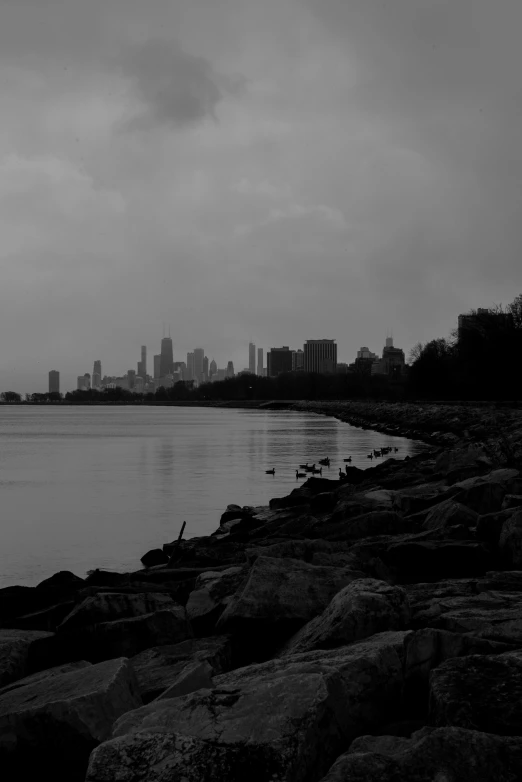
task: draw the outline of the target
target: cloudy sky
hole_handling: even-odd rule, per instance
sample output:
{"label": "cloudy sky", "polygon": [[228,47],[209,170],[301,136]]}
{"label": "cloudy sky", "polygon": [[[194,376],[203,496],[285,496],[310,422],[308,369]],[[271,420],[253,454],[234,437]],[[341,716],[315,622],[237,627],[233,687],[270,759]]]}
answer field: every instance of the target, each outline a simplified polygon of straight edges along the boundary
{"label": "cloudy sky", "polygon": [[337,338],[339,360],[352,361],[361,344],[379,352],[389,331],[407,353],[415,342],[447,335],[462,310],[511,301],[522,289],[522,63],[521,0],[127,0],[0,0],[0,390],[46,390],[48,369],[60,369],[64,391],[99,358],[106,373],[119,374],[136,365],[141,344],[158,353],[163,321],[171,326],[176,361],[199,344],[223,367],[230,358],[239,370],[246,365],[249,339],[261,346],[302,346],[304,339]]}

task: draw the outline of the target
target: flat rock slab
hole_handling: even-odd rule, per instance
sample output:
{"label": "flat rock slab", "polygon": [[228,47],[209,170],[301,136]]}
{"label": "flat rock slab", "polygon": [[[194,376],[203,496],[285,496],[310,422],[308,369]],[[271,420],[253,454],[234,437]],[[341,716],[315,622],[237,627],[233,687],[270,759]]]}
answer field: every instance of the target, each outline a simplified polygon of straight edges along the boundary
{"label": "flat rock slab", "polygon": [[39,643],[53,637],[52,633],[30,630],[0,629],[0,688],[26,676],[30,668],[30,655],[32,646],[38,647]]}
{"label": "flat rock slab", "polygon": [[413,734],[410,739],[391,736],[365,736],[354,741],[349,751],[336,761],[322,782],[492,782],[498,780],[504,782],[518,782],[522,777],[522,738],[504,737],[476,731],[448,727],[444,728],[425,728]]}
{"label": "flat rock slab", "polygon": [[6,761],[14,765],[33,761],[38,762],[41,773],[50,771],[49,764],[57,765],[56,752],[59,758],[59,765],[71,763],[71,770],[85,762],[89,753],[99,743],[109,737],[115,720],[127,711],[138,708],[141,704],[137,683],[128,659],[115,659],[103,663],[32,683],[0,696],[0,751]]}
{"label": "flat rock slab", "polygon": [[22,687],[35,684],[49,680],[67,673],[75,672],[84,668],[91,667],[92,664],[86,661],[81,660],[74,662],[68,663],[38,672],[18,680],[0,689],[0,696]]}
{"label": "flat rock slab", "polygon": [[466,728],[508,736],[522,736],[522,652],[509,652],[504,654],[492,656],[474,655],[463,658],[448,660],[433,671],[430,676],[430,723],[436,726],[450,726]]}
{"label": "flat rock slab", "polygon": [[143,702],[148,703],[159,696],[169,687],[174,684],[188,663],[195,662],[206,662],[210,665],[213,675],[218,675],[229,670],[231,662],[231,651],[230,638],[226,636],[215,636],[201,639],[190,639],[179,644],[157,647],[144,651],[131,659],[132,666],[135,672]]}
{"label": "flat rock slab", "polygon": [[416,626],[433,627],[448,630],[452,632],[472,634],[478,637],[522,647],[522,595],[519,591],[514,593],[489,591],[467,597],[444,598],[434,601],[426,611],[417,613],[415,619]]}
{"label": "flat rock slab", "polygon": [[288,655],[320,649],[329,649],[348,644],[387,630],[400,630],[406,627],[410,618],[410,611],[406,593],[401,587],[391,586],[385,582],[374,579],[358,579],[342,589],[334,597],[324,612],[303,627],[287,644],[284,654]]}
{"label": "flat rock slab", "polygon": [[361,647],[318,655],[303,655],[242,669],[220,677],[214,690],[202,690],[187,696],[155,702],[122,717],[114,726],[113,739],[98,747],[91,756],[86,782],[113,780],[140,782],[153,778],[161,782],[178,778],[194,782],[201,780],[249,779],[258,782],[307,782],[317,779],[326,772],[337,755],[354,735],[377,722],[394,708],[402,685],[402,664],[397,650],[403,647],[404,634],[386,634],[386,638]]}
{"label": "flat rock slab", "polygon": [[86,599],[79,605],[64,619],[57,631],[67,631],[86,625],[90,625],[141,616],[163,610],[173,609],[177,605],[168,594],[158,592],[133,594],[129,593],[105,592],[100,591]]}
{"label": "flat rock slab", "polygon": [[231,598],[246,576],[246,567],[233,567],[219,572],[210,571],[199,576],[196,581],[195,588],[190,594],[186,606],[187,616],[194,630],[197,635],[210,635],[213,631],[216,622]]}
{"label": "flat rock slab", "polygon": [[42,658],[42,668],[82,658],[94,663],[121,656],[133,657],[143,651],[152,647],[178,643],[192,637],[192,631],[186,616],[185,609],[180,606],[174,606],[173,610],[164,610],[142,616],[82,627],[66,632],[57,633],[47,652],[47,658]]}

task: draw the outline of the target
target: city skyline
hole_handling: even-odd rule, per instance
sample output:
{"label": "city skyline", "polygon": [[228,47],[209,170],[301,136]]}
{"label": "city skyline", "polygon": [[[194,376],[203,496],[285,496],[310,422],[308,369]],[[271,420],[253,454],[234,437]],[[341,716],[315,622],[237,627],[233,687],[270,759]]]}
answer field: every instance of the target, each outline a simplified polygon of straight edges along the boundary
{"label": "city skyline", "polygon": [[164,0],[79,3],[62,0],[23,0],[1,3],[0,43],[2,131],[0,153],[2,247],[0,387],[44,391],[48,368],[60,370],[62,388],[73,387],[78,373],[92,371],[94,359],[120,373],[137,364],[142,343],[157,355],[157,323],[171,324],[177,359],[202,344],[208,357],[245,367],[244,338],[261,346],[302,344],[303,336],[336,336],[340,359],[349,360],[363,344],[376,352],[391,325],[406,353],[417,343],[448,333],[457,313],[510,300],[519,287],[522,234],[519,229],[522,115],[519,94],[521,4],[510,0],[461,0],[457,3],[398,0],[388,4],[373,0]]}

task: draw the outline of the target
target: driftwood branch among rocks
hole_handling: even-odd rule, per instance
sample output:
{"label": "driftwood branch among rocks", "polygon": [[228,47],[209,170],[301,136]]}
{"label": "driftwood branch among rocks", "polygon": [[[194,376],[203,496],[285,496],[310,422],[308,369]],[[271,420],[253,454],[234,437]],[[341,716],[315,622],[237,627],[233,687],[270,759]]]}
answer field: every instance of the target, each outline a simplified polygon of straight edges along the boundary
{"label": "driftwood branch among rocks", "polygon": [[292,493],[261,508],[228,506],[212,536],[169,542],[143,556],[144,569],[131,573],[92,572],[84,579],[62,571],[36,587],[10,587],[0,591],[0,769],[5,780],[43,777],[70,782],[240,782],[398,782],[477,782],[522,780],[522,417],[518,410],[451,405],[401,405],[358,403],[301,403],[301,407],[342,417],[352,423],[424,439],[432,448],[409,460],[390,458],[364,471],[351,467],[344,483],[313,477]]}

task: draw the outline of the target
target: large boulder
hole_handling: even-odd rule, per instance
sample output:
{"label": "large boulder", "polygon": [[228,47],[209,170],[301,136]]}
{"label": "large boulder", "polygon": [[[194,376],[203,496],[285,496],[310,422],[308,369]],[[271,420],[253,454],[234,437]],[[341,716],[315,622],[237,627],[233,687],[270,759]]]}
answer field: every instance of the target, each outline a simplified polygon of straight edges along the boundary
{"label": "large boulder", "polygon": [[132,666],[135,672],[142,699],[145,704],[160,696],[165,690],[175,683],[182,672],[189,664],[197,663],[207,663],[211,669],[211,675],[218,675],[229,670],[231,665],[231,650],[230,639],[226,636],[214,636],[200,639],[190,639],[178,644],[163,646],[145,650],[131,659]]}
{"label": "large boulder", "polygon": [[395,492],[393,499],[393,506],[399,512],[407,516],[426,510],[457,493],[457,489],[448,487],[445,481],[440,481],[431,483],[421,484],[404,488]]}
{"label": "large boulder", "polygon": [[146,615],[159,611],[175,609],[176,605],[171,596],[162,592],[132,594],[132,593],[99,592],[87,598],[70,613],[62,622],[58,628],[58,632],[72,630],[79,627]]}
{"label": "large boulder", "polygon": [[364,736],[354,741],[348,752],[338,758],[322,782],[490,782],[497,780],[504,782],[518,782],[522,776],[522,738],[505,737],[453,727],[438,728],[426,727],[407,738],[392,736]]}
{"label": "large boulder", "polygon": [[387,583],[373,579],[359,579],[354,581],[335,595],[323,613],[310,621],[289,641],[283,654],[289,655],[321,649],[330,649],[363,639],[383,631],[403,629],[409,621],[410,613],[406,593],[401,587],[391,586]]}
{"label": "large boulder", "polygon": [[475,655],[448,660],[430,673],[430,721],[432,725],[460,727],[508,736],[520,736],[522,732],[522,652],[510,652],[493,656]]}
{"label": "large boulder", "polygon": [[423,528],[427,530],[438,529],[449,527],[462,524],[467,527],[472,527],[477,524],[478,514],[464,505],[449,499],[433,506],[430,510],[423,524]]}
{"label": "large boulder", "polygon": [[499,541],[499,552],[506,567],[517,568],[522,568],[522,509],[505,520],[501,530]]}
{"label": "large boulder", "polygon": [[477,592],[492,591],[522,592],[522,571],[488,571],[485,576],[477,581]]}
{"label": "large boulder", "polygon": [[121,715],[140,706],[141,700],[131,666],[127,659],[116,659],[28,684],[0,696],[0,754],[3,772],[16,769],[17,779],[30,778],[30,774],[55,779],[75,778],[86,766],[89,754],[98,744],[110,736],[113,724]]}
{"label": "large boulder", "polygon": [[321,539],[291,539],[289,540],[281,540],[265,546],[259,545],[246,549],[245,554],[248,562],[251,564],[260,556],[275,558],[287,558],[301,560],[314,564],[314,558],[319,554],[324,554],[329,555],[347,551],[349,545],[335,543]]}
{"label": "large boulder", "polygon": [[183,697],[154,702],[123,717],[114,726],[113,739],[97,748],[90,758],[87,782],[104,782],[115,779],[125,782],[144,782],[153,778],[159,782],[166,782],[179,776],[186,782],[202,782],[206,780],[248,779],[252,782],[312,782],[325,773],[337,755],[356,735],[375,728],[396,710],[401,694],[404,633],[389,633],[368,642],[333,651],[299,655],[237,670],[214,679],[215,689],[199,691]]}
{"label": "large boulder", "polygon": [[503,469],[495,470],[481,477],[480,476],[467,479],[456,484],[455,487],[459,490],[455,497],[455,501],[459,502],[475,511],[481,515],[501,510],[503,500],[506,494],[518,493],[518,489],[522,487],[522,481],[519,471],[515,469]]}
{"label": "large boulder", "polygon": [[498,546],[503,526],[506,521],[513,516],[515,511],[510,508],[478,516],[475,533],[476,539],[484,542],[494,548]]}
{"label": "large boulder", "polygon": [[404,585],[405,591],[408,597],[411,613],[411,626],[414,628],[426,626],[423,620],[425,613],[435,606],[440,605],[441,601],[450,598],[468,597],[477,594],[477,579],[454,579],[452,580],[445,580],[433,583],[426,583],[422,582]]}
{"label": "large boulder", "polygon": [[54,637],[52,633],[36,631],[9,629],[0,629],[0,687],[4,687],[12,682],[25,677],[31,671],[31,658],[36,655],[43,642]]}
{"label": "large boulder", "polygon": [[332,598],[339,590],[365,574],[347,569],[312,565],[298,560],[263,557],[258,557],[248,575],[225,609],[216,626],[219,632],[232,634],[240,659],[249,661],[266,659],[276,648],[304,624],[324,610]]}
{"label": "large boulder", "polygon": [[210,571],[202,574],[197,578],[194,590],[190,593],[186,607],[187,615],[196,635],[204,636],[212,633],[216,622],[244,578],[246,573],[245,567],[237,566],[221,571]]}
{"label": "large boulder", "polygon": [[161,549],[158,548],[147,551],[140,559],[141,562],[145,568],[161,565],[167,565],[169,561],[169,558],[165,552]]}

